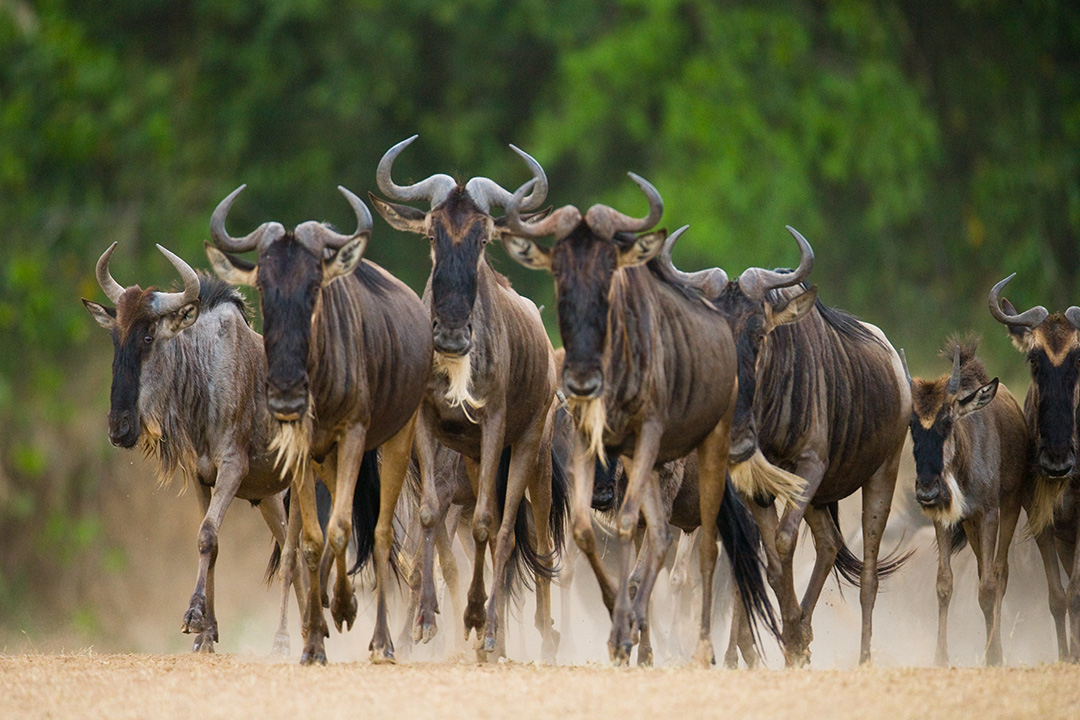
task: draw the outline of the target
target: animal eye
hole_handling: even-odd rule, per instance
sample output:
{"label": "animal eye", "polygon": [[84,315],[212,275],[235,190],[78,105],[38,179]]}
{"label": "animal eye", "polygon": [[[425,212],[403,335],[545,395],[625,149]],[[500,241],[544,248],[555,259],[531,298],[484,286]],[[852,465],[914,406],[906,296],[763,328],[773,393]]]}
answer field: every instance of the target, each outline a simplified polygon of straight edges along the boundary
{"label": "animal eye", "polygon": [[143,337],[143,342],[148,345],[152,343],[153,341],[153,336],[149,334],[148,334]]}

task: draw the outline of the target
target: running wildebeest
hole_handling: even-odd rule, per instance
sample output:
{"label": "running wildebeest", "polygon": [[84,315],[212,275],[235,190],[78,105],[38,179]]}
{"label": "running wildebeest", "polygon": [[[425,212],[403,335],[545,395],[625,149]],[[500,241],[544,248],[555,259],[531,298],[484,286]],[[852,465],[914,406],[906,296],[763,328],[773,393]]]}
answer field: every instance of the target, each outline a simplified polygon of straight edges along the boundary
{"label": "running wildebeest", "polygon": [[[214,246],[206,245],[214,270],[229,283],[255,286],[260,294],[268,369],[266,399],[277,428],[273,443],[286,467],[295,468],[294,490],[303,523],[302,553],[310,575],[302,664],[325,663],[324,638],[328,633],[321,603],[323,539],[316,514],[314,474],[309,458],[319,465],[335,500],[327,532],[327,551],[336,559],[336,581],[331,613],[338,629],[353,625],[357,604],[346,563],[346,551],[354,523],[360,523],[356,570],[374,553],[377,589],[377,618],[370,648],[373,662],[393,661],[393,647],[387,620],[386,594],[390,580],[394,512],[411,453],[416,416],[431,367],[431,336],[423,303],[409,287],[362,256],[370,236],[371,215],[359,197],[339,186],[357,217],[358,229],[350,235],[340,234],[321,223],[308,221],[289,232],[278,222],[266,222],[243,238],[231,238],[225,230],[225,218],[243,184],[217,205],[210,224]],[[257,265],[223,253],[258,251]],[[381,474],[375,450],[381,448]]]}
{"label": "running wildebeest", "polygon": [[[566,353],[561,384],[575,422],[573,458],[575,539],[590,561],[613,621],[608,650],[615,663],[624,664],[647,621],[648,598],[671,538],[654,468],[698,450],[703,600],[697,661],[705,665],[714,661],[711,636],[712,577],[717,555],[716,536],[718,514],[746,512],[739,503],[724,501],[731,421],[735,406],[735,350],[730,331],[718,313],[652,261],[661,248],[666,232],[646,232],[659,221],[664,206],[658,191],[643,178],[630,174],[650,202],[647,216],[637,220],[604,205],[594,205],[584,214],[570,204],[535,222],[520,218],[521,202],[535,180],[518,189],[506,210],[510,233],[503,236],[504,247],[523,266],[550,271],[555,279],[559,327]],[[620,576],[617,594],[598,557],[591,513],[595,458],[618,453],[627,465],[627,490],[618,515]],[[775,629],[755,547],[736,547],[731,560],[746,603]],[[649,559],[636,595],[631,601],[629,580],[635,557],[633,538],[642,511],[647,522]],[[800,488],[785,487],[777,480],[747,491],[792,495]],[[540,246],[533,238],[554,235],[553,247]]]}
{"label": "running wildebeest", "polygon": [[969,339],[963,341],[953,338],[947,342],[941,356],[952,357],[952,372],[933,380],[911,379],[912,413],[910,425],[916,469],[915,496],[924,513],[934,521],[939,559],[937,580],[938,630],[935,660],[938,665],[948,665],[947,632],[948,609],[954,586],[950,558],[968,540],[976,557],[979,580],[979,600],[986,622],[985,664],[1002,664],[1001,603],[1008,581],[1008,554],[1022,505],[1028,470],[1028,436],[1023,414],[1012,393],[995,378],[991,380],[981,360],[976,357],[977,341]]}
{"label": "running wildebeest", "polygon": [[[542,637],[542,659],[554,662],[559,637],[551,623],[550,589],[555,553],[560,550],[567,500],[561,468],[553,465],[551,450],[552,418],[555,406],[555,368],[552,347],[534,302],[513,291],[508,280],[491,266],[485,248],[489,241],[506,233],[505,220],[491,217],[491,206],[505,207],[513,195],[489,178],[476,177],[461,186],[448,175],[437,174],[409,186],[398,186],[391,178],[392,165],[402,150],[416,139],[415,135],[387,150],[377,169],[378,188],[391,199],[402,202],[425,201],[431,204],[428,212],[369,196],[381,215],[396,229],[425,236],[431,241],[432,269],[422,299],[430,314],[435,356],[420,414],[416,444],[423,486],[420,515],[424,535],[423,586],[414,636],[428,641],[436,633],[433,563],[435,526],[442,522],[434,477],[437,443],[463,454],[477,500],[472,529],[476,544],[473,576],[464,617],[466,639],[474,629],[485,653],[494,653],[503,601],[502,579],[514,548],[521,548],[536,579],[537,602],[535,623]],[[536,185],[522,205],[531,210],[542,204],[548,190],[543,168],[529,155],[511,146],[530,166]],[[528,538],[517,535],[525,519],[518,511],[528,488],[539,545],[531,549]],[[484,560],[489,541],[493,543],[493,587],[489,599],[485,593]],[[510,449],[508,477],[499,479],[500,458]],[[497,508],[497,496],[504,494],[506,500]]]}
{"label": "running wildebeest", "polygon": [[[780,600],[787,665],[808,664],[812,612],[833,566],[850,576],[858,568],[862,614],[860,662],[869,662],[873,612],[879,577],[894,571],[905,558],[878,560],[878,551],[890,509],[910,413],[910,391],[900,358],[879,328],[819,302],[816,289],[803,283],[813,266],[813,251],[805,238],[789,227],[802,252],[796,271],[749,268],[732,281],[720,267],[684,274],[671,264],[669,243],[661,259],[670,272],[701,292],[728,321],[737,348],[738,394],[732,425],[731,461],[733,476],[758,472],[768,463],[806,479],[805,493],[785,509],[778,525],[771,502],[752,503],[768,556],[770,583]],[[862,489],[863,564],[844,550],[836,519],[837,501]],[[801,603],[795,591],[793,560],[800,522],[805,518],[814,536],[817,560]],[[757,662],[751,645],[739,643],[749,665]]]}
{"label": "running wildebeest", "polygon": [[[100,256],[96,271],[98,283],[115,308],[108,308],[86,299],[82,301],[96,321],[112,335],[114,350],[109,420],[109,440],[118,447],[132,448],[141,440],[146,455],[157,459],[159,483],[167,483],[177,469],[196,486],[204,516],[197,539],[200,558],[196,587],[184,617],[182,632],[196,634],[193,651],[212,652],[219,637],[214,605],[214,570],[218,548],[218,531],[234,496],[256,504],[279,545],[286,546],[285,515],[281,494],[289,485],[289,475],[282,476],[268,447],[272,431],[265,400],[266,366],[261,337],[248,325],[246,304],[238,292],[213,276],[200,275],[165,247],[157,246],[179,272],[184,282],[183,292],[166,292],[135,285],[125,288],[112,278],[108,265],[116,246],[115,242]],[[280,625],[275,640],[275,651],[288,653],[285,607],[292,576],[286,556]],[[302,604],[300,584],[296,584],[297,599]]]}
{"label": "running wildebeest", "polygon": [[[1029,438],[1034,488],[1027,508],[1029,529],[1039,548],[1047,578],[1050,610],[1055,622],[1059,659],[1080,660],[1080,553],[1076,550],[1080,537],[1080,497],[1075,486],[1079,403],[1078,399],[1080,368],[1080,307],[1072,306],[1063,313],[1052,314],[1039,305],[1020,314],[1000,293],[1015,273],[995,284],[987,298],[992,317],[1006,326],[1014,346],[1027,356],[1032,379],[1024,402],[1024,414]],[[1062,586],[1058,565],[1058,556],[1066,569],[1067,591]],[[1069,625],[1066,630],[1066,611]]]}

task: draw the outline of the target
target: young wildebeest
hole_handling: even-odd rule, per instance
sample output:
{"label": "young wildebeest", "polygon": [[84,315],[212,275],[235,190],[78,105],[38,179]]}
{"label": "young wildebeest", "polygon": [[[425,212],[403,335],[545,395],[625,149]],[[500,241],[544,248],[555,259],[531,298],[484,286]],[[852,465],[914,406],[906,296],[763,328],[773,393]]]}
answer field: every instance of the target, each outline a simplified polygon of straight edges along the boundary
{"label": "young wildebeest", "polygon": [[[177,468],[196,485],[204,515],[198,538],[200,559],[196,586],[182,625],[184,633],[196,633],[194,651],[212,652],[219,636],[214,608],[214,573],[220,525],[234,496],[257,505],[279,545],[285,545],[285,516],[281,493],[290,483],[279,471],[268,447],[272,431],[265,401],[266,366],[260,336],[248,326],[244,301],[238,292],[216,278],[198,275],[181,259],[161,246],[157,246],[184,278],[183,292],[164,292],[136,285],[124,288],[112,278],[108,264],[116,246],[114,242],[97,261],[97,281],[116,309],[82,300],[94,319],[113,335],[114,353],[108,435],[114,445],[130,449],[141,439],[145,453],[157,459],[159,483],[167,482]],[[275,651],[288,653],[285,609],[291,564],[286,557],[280,626],[275,641]]]}
{"label": "young wildebeest", "polygon": [[[738,361],[738,394],[732,426],[731,460],[733,477],[765,471],[769,463],[806,479],[805,493],[784,510],[779,526],[770,502],[766,508],[753,503],[769,562],[769,581],[780,600],[786,661],[789,666],[809,663],[812,613],[828,575],[835,565],[843,573],[859,572],[862,619],[860,662],[869,662],[872,618],[879,578],[896,569],[903,559],[878,561],[879,546],[888,518],[910,412],[910,391],[899,356],[878,328],[818,302],[816,288],[803,285],[813,265],[813,252],[807,240],[789,227],[802,252],[796,271],[749,268],[731,282],[720,267],[688,274],[676,270],[670,260],[670,244],[661,259],[670,272],[701,291],[727,320],[735,339]],[[862,489],[863,564],[848,554],[842,568],[837,556],[844,548],[836,522],[837,501]],[[804,516],[814,536],[817,557],[801,603],[795,591],[793,560],[799,527]],[[742,642],[740,648],[752,664],[753,649]]]}
{"label": "young wildebeest", "polygon": [[[311,582],[304,621],[305,645],[301,663],[325,663],[324,638],[328,631],[321,604],[323,538],[316,514],[314,475],[308,457],[318,463],[335,499],[326,542],[336,561],[336,581],[331,613],[338,628],[351,626],[357,614],[357,603],[346,565],[346,552],[353,523],[350,512],[355,500],[374,506],[360,535],[357,570],[374,550],[377,589],[377,619],[370,647],[373,661],[393,661],[393,646],[387,622],[386,594],[389,583],[394,511],[411,453],[416,413],[431,368],[431,336],[422,302],[408,286],[362,256],[370,236],[371,216],[361,199],[339,186],[357,216],[358,229],[350,235],[339,234],[319,222],[307,221],[288,233],[280,223],[266,222],[244,238],[230,238],[225,229],[226,215],[243,185],[220,202],[211,219],[211,235],[217,247],[234,252],[258,251],[258,265],[227,255],[209,244],[206,251],[216,272],[230,283],[256,286],[260,293],[268,371],[267,403],[276,425],[275,446],[287,467],[296,469],[294,488],[303,523],[302,551]],[[381,482],[374,451],[381,446]]]}
{"label": "young wildebeest", "polygon": [[[739,513],[735,502],[724,502],[731,418],[735,405],[735,352],[730,331],[716,311],[652,262],[666,235],[665,231],[634,235],[654,227],[662,213],[663,202],[653,185],[630,173],[649,200],[649,213],[636,220],[604,205],[593,205],[584,216],[574,206],[565,206],[538,222],[523,222],[519,215],[520,204],[532,183],[518,189],[506,210],[511,234],[502,237],[509,254],[528,268],[549,270],[554,275],[560,332],[566,352],[561,383],[575,421],[573,460],[575,539],[590,561],[613,620],[608,649],[615,663],[625,663],[647,620],[648,598],[671,538],[655,471],[660,464],[698,450],[703,591],[701,631],[695,659],[704,665],[713,662],[711,634],[712,577],[717,555],[716,534],[719,512]],[[627,489],[618,517],[620,541],[620,581],[617,596],[597,554],[590,507],[596,457],[619,453],[627,465]],[[749,605],[774,627],[758,564],[747,574],[745,565],[735,561],[735,573]],[[628,584],[635,556],[633,538],[642,511],[647,523],[649,559],[633,601]],[[790,494],[799,490],[773,484],[747,491]],[[555,235],[554,247],[542,247],[531,238]],[[753,547],[743,546],[736,552],[756,555]]]}
{"label": "young wildebeest", "polygon": [[[553,663],[559,642],[550,613],[550,581],[555,550],[560,550],[567,503],[561,469],[552,467],[551,442],[555,394],[555,368],[552,347],[535,304],[514,291],[506,278],[492,268],[484,248],[490,240],[506,233],[503,220],[493,220],[489,208],[508,204],[512,194],[488,178],[476,177],[462,185],[441,173],[409,186],[398,186],[391,178],[392,165],[400,152],[415,139],[416,135],[387,150],[376,172],[380,190],[395,201],[429,201],[428,212],[370,197],[380,214],[395,228],[430,238],[433,267],[422,299],[431,315],[435,360],[420,413],[416,445],[423,485],[420,514],[424,535],[423,587],[414,636],[428,641],[435,634],[437,605],[433,580],[434,528],[441,521],[434,474],[437,442],[463,454],[477,500],[472,529],[476,545],[473,576],[464,617],[466,639],[475,629],[483,657],[495,651],[503,599],[502,579],[515,546],[523,550],[536,577],[537,602],[535,623],[542,636],[542,659]],[[530,156],[511,146],[531,167],[536,185],[522,205],[534,210],[546,197],[547,181],[541,166]],[[534,549],[514,529],[523,527],[518,509],[528,488],[540,547]],[[484,559],[489,541],[493,541],[493,588],[489,599],[485,594]],[[508,478],[497,480],[501,456],[510,449]],[[497,508],[496,498],[505,491],[505,501]]]}
{"label": "young wildebeest", "polygon": [[953,586],[950,558],[968,538],[976,557],[979,580],[979,600],[986,622],[985,662],[990,666],[1002,663],[1001,632],[1001,603],[1008,579],[1008,552],[1019,517],[1027,472],[1027,431],[1020,407],[1007,388],[989,377],[982,362],[976,357],[977,341],[949,339],[941,356],[953,358],[952,373],[933,380],[911,379],[913,413],[910,424],[916,468],[915,498],[926,514],[934,521],[939,555],[937,590],[939,612],[936,663],[948,665],[947,617]]}
{"label": "young wildebeest", "polygon": [[[1055,622],[1060,659],[1080,660],[1080,555],[1077,545],[1080,540],[1080,494],[1076,487],[1077,426],[1080,409],[1078,402],[1080,367],[1080,307],[1072,306],[1063,313],[1051,314],[1041,305],[1020,313],[999,294],[1016,273],[995,284],[988,297],[989,310],[994,318],[1007,326],[1013,345],[1027,356],[1032,378],[1024,403],[1024,412],[1033,462],[1034,488],[1027,500],[1029,530],[1036,540],[1043,562],[1048,584],[1050,610]],[[1058,565],[1058,556],[1066,569],[1068,596],[1062,586]],[[1066,630],[1066,609],[1069,617],[1069,631]]]}

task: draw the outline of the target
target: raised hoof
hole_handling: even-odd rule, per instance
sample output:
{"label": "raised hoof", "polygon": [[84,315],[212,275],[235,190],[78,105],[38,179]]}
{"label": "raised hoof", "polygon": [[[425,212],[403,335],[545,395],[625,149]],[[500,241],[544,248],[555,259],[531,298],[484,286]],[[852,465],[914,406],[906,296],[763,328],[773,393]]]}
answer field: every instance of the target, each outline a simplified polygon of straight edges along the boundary
{"label": "raised hoof", "polygon": [[644,648],[639,647],[637,661],[637,666],[640,668],[649,668],[653,667],[654,660],[652,651],[643,649]]}
{"label": "raised hoof", "polygon": [[431,613],[421,610],[417,615],[416,621],[413,630],[412,638],[414,644],[418,644],[422,642],[426,644],[436,637],[438,628],[435,613]]}
{"label": "raised hoof", "polygon": [[194,596],[189,607],[184,616],[182,628],[182,632],[186,634],[195,633],[202,633],[207,629],[206,624],[206,602],[204,597]]}
{"label": "raised hoof", "polygon": [[483,601],[477,602],[470,601],[467,606],[464,616],[464,620],[466,635],[464,636],[468,639],[470,630],[475,630],[479,636],[486,623],[486,611]]}
{"label": "raised hoof", "polygon": [[278,632],[275,635],[272,651],[273,656],[282,658],[287,657],[290,653],[290,638],[288,632]]}
{"label": "raised hoof", "polygon": [[558,651],[561,639],[560,633],[552,628],[549,636],[544,638],[542,642],[541,653],[541,662],[544,664],[555,664]]}
{"label": "raised hoof", "polygon": [[354,594],[351,592],[343,596],[335,593],[334,599],[331,608],[331,614],[338,632],[342,632],[343,624],[347,630],[351,629],[357,616],[358,608],[358,603]]}
{"label": "raised hoof", "polygon": [[711,641],[702,639],[699,642],[693,658],[694,663],[700,667],[704,668],[708,668],[715,664],[715,657],[713,647]]}
{"label": "raised hoof", "polygon": [[490,655],[496,652],[496,639],[494,633],[485,633],[483,640],[483,650]]}

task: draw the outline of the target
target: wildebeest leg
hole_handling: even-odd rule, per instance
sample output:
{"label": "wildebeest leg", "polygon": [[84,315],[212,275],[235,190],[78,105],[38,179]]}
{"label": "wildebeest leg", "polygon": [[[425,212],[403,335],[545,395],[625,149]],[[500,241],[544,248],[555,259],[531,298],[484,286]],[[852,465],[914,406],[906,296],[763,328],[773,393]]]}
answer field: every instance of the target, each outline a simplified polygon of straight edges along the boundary
{"label": "wildebeest leg", "polygon": [[293,478],[292,500],[299,508],[302,524],[300,547],[302,557],[308,573],[308,589],[307,600],[302,607],[302,631],[305,642],[300,662],[305,665],[326,663],[324,640],[328,635],[328,627],[323,614],[321,575],[320,567],[324,546],[323,532],[318,516],[314,470],[308,462],[303,473]]}
{"label": "wildebeest leg", "polygon": [[727,652],[725,654],[725,667],[732,669],[738,669],[738,659],[740,650],[747,667],[751,669],[756,668],[760,665],[760,658],[743,601],[736,585],[732,590],[732,624]]}
{"label": "wildebeest leg", "polygon": [[[516,542],[527,543],[528,537],[515,537],[515,520],[526,489],[537,470],[537,462],[547,422],[547,415],[541,415],[533,421],[518,441],[512,447],[507,488],[500,526],[494,543],[495,549],[493,561],[493,589],[487,604],[483,643],[488,654],[494,652],[496,636],[500,623],[500,613],[505,593],[503,579],[506,573],[506,566]],[[548,487],[550,492],[550,451],[548,457]],[[539,600],[540,578],[537,578],[538,604]],[[546,530],[547,520],[546,513],[542,524]],[[550,493],[546,507],[550,511]],[[550,614],[547,625],[550,630]]]}
{"label": "wildebeest leg", "polygon": [[423,416],[417,421],[415,445],[421,474],[422,492],[419,511],[419,518],[421,527],[420,562],[418,569],[420,574],[419,599],[419,609],[409,614],[412,625],[412,639],[414,643],[431,641],[437,633],[436,615],[439,611],[434,580],[435,537],[438,526],[444,523],[450,499],[446,493],[440,492],[440,480],[436,464],[437,442],[431,432],[427,417]]}
{"label": "wildebeest leg", "polygon": [[[219,640],[214,607],[214,570],[218,549],[218,533],[224,516],[248,469],[247,453],[234,453],[218,461],[216,479],[199,533],[198,544],[200,559],[197,583],[188,610],[185,614],[183,629],[185,633],[197,632],[193,648],[197,652],[213,652],[213,643]],[[205,493],[201,497],[205,502]]]}
{"label": "wildebeest leg", "polygon": [[812,629],[803,622],[804,612],[794,586],[794,557],[800,525],[806,513],[810,501],[820,485],[824,475],[825,465],[815,457],[811,460],[801,463],[796,473],[803,477],[807,483],[804,493],[796,503],[786,508],[775,533],[775,545],[780,564],[781,574],[778,595],[783,623],[782,633],[786,666],[791,667],[806,666],[810,661],[809,645],[812,637]]}
{"label": "wildebeest leg", "polygon": [[[966,534],[976,554],[979,585],[978,600],[983,613],[986,627],[985,664],[1001,664],[1000,619],[995,615],[998,592],[995,570],[995,554],[998,536],[998,513],[996,507],[985,510],[983,514],[963,523]],[[973,538],[979,539],[972,543]]]}
{"label": "wildebeest leg", "polygon": [[671,532],[667,519],[668,513],[663,506],[656,470],[652,470],[650,480],[646,485],[642,508],[647,524],[647,535],[640,554],[645,559],[643,575],[634,597],[634,629],[640,632],[641,641],[638,652],[638,666],[651,666],[653,661],[651,645],[648,641],[648,615],[651,593],[671,541]]}
{"label": "wildebeest leg", "polygon": [[389,629],[387,595],[391,580],[390,558],[394,541],[393,521],[397,503],[404,481],[412,451],[418,412],[393,437],[381,446],[382,460],[380,478],[379,512],[374,535],[374,558],[376,577],[376,623],[369,649],[373,663],[394,662],[394,651]]}
{"label": "wildebeest leg", "polygon": [[[1080,662],[1080,548],[1074,547],[1066,548],[1066,552],[1062,553],[1063,559],[1067,561],[1065,566],[1069,571],[1069,580],[1066,589],[1066,596],[1069,624],[1069,660],[1073,662]],[[1077,533],[1076,543],[1080,544],[1080,533]]]}
{"label": "wildebeest leg", "polygon": [[702,583],[702,604],[699,637],[693,661],[706,668],[716,662],[711,635],[713,578],[718,555],[717,540],[717,522],[726,482],[731,419],[735,404],[732,400],[729,412],[698,448],[700,521],[699,558]]}
{"label": "wildebeest leg", "polygon": [[689,533],[683,532],[679,539],[669,578],[673,598],[670,628],[668,634],[668,657],[681,657],[684,653],[682,642],[683,636],[683,620],[687,613],[687,601],[690,590],[690,570],[693,557],[697,550],[696,545],[700,530],[695,529]]}
{"label": "wildebeest leg", "polygon": [[[324,546],[320,564],[321,603],[324,608],[328,608],[330,604],[329,593],[330,580],[329,580],[331,567],[335,558],[333,553],[324,542]],[[335,450],[320,463],[316,465],[316,490],[320,478],[330,479],[337,479],[337,454]],[[331,510],[333,506],[337,483],[333,480],[328,481],[324,480],[324,484],[330,497]],[[316,493],[316,509],[318,503]],[[326,530],[321,530],[324,534]]]}
{"label": "wildebeest leg", "polygon": [[[448,589],[451,606],[451,618],[461,617],[464,607],[461,595],[458,566],[453,547],[453,537],[448,526],[451,521],[450,514],[456,508],[452,505],[444,516],[444,520],[436,525],[435,544],[443,579]],[[452,521],[455,528],[460,517],[460,507],[457,507]],[[452,636],[454,644],[458,642],[456,634]]]}
{"label": "wildebeest leg", "polygon": [[[550,528],[550,517],[552,509],[552,458],[550,448],[553,429],[553,414],[549,413],[545,424],[544,437],[539,447],[539,453],[535,469],[532,473],[528,490],[536,533],[536,548],[539,555],[551,558],[550,563],[554,565],[554,545]],[[560,636],[553,626],[551,607],[551,581],[545,577],[536,577],[536,606],[534,623],[542,638],[541,651],[541,662],[546,663],[555,663]]]}
{"label": "wildebeest leg", "polygon": [[[620,550],[619,562],[620,570],[620,585],[616,596],[612,627],[609,643],[609,654],[614,664],[621,665],[628,663],[638,626],[644,622],[644,618],[637,617],[631,601],[629,582],[633,564],[636,558],[634,538],[642,508],[649,498],[655,497],[658,502],[658,492],[654,495],[648,491],[650,486],[658,488],[653,469],[659,448],[663,427],[655,421],[647,420],[642,423],[634,450],[633,461],[623,458],[627,479],[626,494],[617,516]],[[667,542],[661,542],[659,546],[666,550]],[[660,530],[666,535],[666,526]],[[654,506],[651,511],[655,512],[659,509]]]}
{"label": "wildebeest leg", "polygon": [[597,549],[591,506],[595,467],[595,458],[589,450],[588,441],[581,432],[574,430],[573,435],[573,449],[572,470],[574,487],[573,510],[573,531],[575,542],[586,556],[598,582],[604,604],[610,614],[614,611],[615,599],[615,588],[607,573]]}
{"label": "wildebeest leg", "polygon": [[[636,599],[643,583],[650,557],[648,533],[639,525],[635,533],[636,559],[633,569],[629,577],[629,584],[631,599]],[[638,667],[651,667],[653,663],[653,651],[647,623],[639,629],[637,659]]]}
{"label": "wildebeest leg", "polygon": [[1001,645],[1001,608],[1003,597],[1007,587],[1009,570],[1008,563],[1008,553],[1019,517],[1020,505],[1015,499],[1010,498],[1000,507],[997,547],[991,568],[995,578],[994,612],[995,624],[996,650],[987,644],[987,664],[999,665],[1003,663],[1003,655]]}
{"label": "wildebeest leg", "polygon": [[1055,545],[1051,528],[1046,528],[1034,537],[1042,560],[1045,574],[1047,579],[1049,608],[1055,625],[1059,657],[1059,661],[1065,661],[1068,656],[1068,644],[1066,626],[1066,605],[1065,594],[1060,575],[1058,554]]}
{"label": "wildebeest leg", "polygon": [[331,614],[337,630],[350,629],[356,618],[358,606],[347,564],[347,550],[352,531],[352,509],[357,480],[365,445],[367,430],[363,424],[357,424],[348,428],[338,440],[337,459],[337,469],[332,513],[327,529],[327,546],[324,552],[334,554],[336,573],[333,599],[330,606]]}
{"label": "wildebeest leg", "polygon": [[871,644],[873,612],[878,588],[878,557],[881,543],[891,506],[898,471],[901,447],[895,452],[864,486],[862,492],[862,517],[864,548],[864,561],[860,582],[860,596],[862,615],[862,626],[860,648],[860,665],[871,661]]}
{"label": "wildebeest leg", "polygon": [[[479,642],[482,628],[486,620],[485,603],[487,598],[484,578],[485,572],[485,556],[487,552],[488,540],[487,529],[482,533],[483,539],[481,539],[477,524],[481,514],[478,506],[474,509],[472,526],[473,554],[473,574],[467,594],[467,601],[464,617],[464,638],[467,642],[472,631],[476,631],[478,644],[483,645]],[[479,490],[484,472],[479,464],[467,458],[465,466],[475,493],[479,498]],[[493,503],[493,492],[487,494]],[[487,654],[479,653],[478,660],[482,654],[485,659]]]}
{"label": "wildebeest leg", "polygon": [[953,573],[951,567],[951,537],[952,531],[940,523],[934,523],[938,552],[938,567],[936,589],[938,604],[938,619],[937,642],[935,656],[935,663],[939,666],[947,666],[949,662],[948,658],[947,639],[948,611],[953,591]]}
{"label": "wildebeest leg", "polygon": [[[261,500],[258,507],[263,518],[281,549],[281,558],[283,566],[281,570],[281,599],[279,615],[279,625],[274,638],[273,655],[287,656],[289,652],[288,617],[288,596],[295,574],[295,542],[289,547],[289,529],[290,522],[286,520],[282,493]],[[289,553],[293,555],[291,561]]]}
{"label": "wildebeest leg", "polygon": [[813,534],[815,549],[815,561],[809,581],[801,603],[803,615],[801,622],[812,637],[812,616],[822,590],[834,565],[839,549],[840,541],[834,524],[827,510],[816,508],[810,505],[804,517]]}

